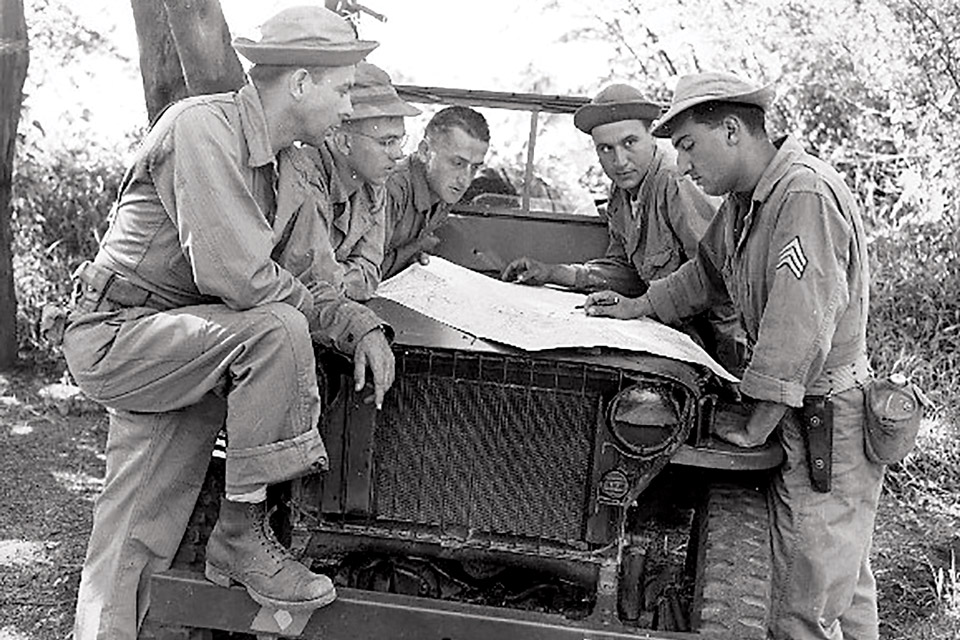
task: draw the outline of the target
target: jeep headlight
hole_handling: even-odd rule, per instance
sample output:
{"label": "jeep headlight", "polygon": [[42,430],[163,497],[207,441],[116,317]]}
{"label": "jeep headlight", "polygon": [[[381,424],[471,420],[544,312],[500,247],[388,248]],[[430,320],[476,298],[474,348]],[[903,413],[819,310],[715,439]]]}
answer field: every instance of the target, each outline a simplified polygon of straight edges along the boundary
{"label": "jeep headlight", "polygon": [[682,433],[682,423],[678,408],[668,395],[666,389],[659,389],[640,386],[633,386],[622,391],[616,395],[610,406],[609,415],[609,425],[614,438],[628,453],[643,458],[654,457],[669,447]]}

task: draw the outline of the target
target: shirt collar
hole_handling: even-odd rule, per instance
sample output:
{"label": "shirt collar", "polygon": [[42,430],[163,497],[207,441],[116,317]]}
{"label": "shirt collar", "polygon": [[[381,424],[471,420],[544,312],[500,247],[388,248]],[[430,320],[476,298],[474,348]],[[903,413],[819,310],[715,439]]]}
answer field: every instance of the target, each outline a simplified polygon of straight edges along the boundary
{"label": "shirt collar", "polygon": [[275,157],[269,137],[267,122],[256,87],[251,83],[247,83],[236,93],[236,102],[238,106],[243,134],[249,151],[248,165],[255,168],[274,163]]}
{"label": "shirt collar", "polygon": [[439,202],[440,198],[431,189],[427,180],[425,164],[414,155],[410,155],[407,160],[411,177],[411,181],[413,192],[413,199],[414,205],[419,212],[429,212],[434,204]]}
{"label": "shirt collar", "polygon": [[734,229],[734,234],[737,238],[737,248],[742,247],[753,225],[758,212],[765,201],[772,193],[778,182],[784,177],[796,158],[804,153],[802,146],[792,137],[785,136],[774,141],[778,151],[763,172],[752,193],[732,193],[727,197],[735,213],[733,217]]}
{"label": "shirt collar", "polygon": [[319,150],[322,169],[329,182],[329,194],[333,202],[345,203],[349,201],[350,196],[357,192],[363,183],[359,177],[355,177],[345,158],[334,148],[332,139],[326,139]]}
{"label": "shirt collar", "polygon": [[784,136],[774,141],[774,145],[779,149],[762,174],[752,194],[752,201],[763,202],[770,196],[777,183],[785,176],[789,168],[799,156],[805,153],[803,148],[796,139],[791,136]]}

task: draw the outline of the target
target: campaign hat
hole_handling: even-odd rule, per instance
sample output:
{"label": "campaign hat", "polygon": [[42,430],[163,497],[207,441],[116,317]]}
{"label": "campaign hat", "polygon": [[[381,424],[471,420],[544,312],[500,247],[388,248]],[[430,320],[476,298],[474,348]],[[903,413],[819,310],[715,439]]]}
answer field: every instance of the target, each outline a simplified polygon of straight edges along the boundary
{"label": "campaign hat", "polygon": [[355,81],[349,92],[353,106],[353,113],[347,120],[354,121],[364,119],[380,117],[403,117],[420,115],[421,111],[401,99],[392,83],[389,75],[381,68],[366,61],[357,63]]}
{"label": "campaign hat", "polygon": [[719,72],[706,72],[683,76],[679,79],[670,105],[666,113],[652,124],[651,133],[657,137],[670,137],[677,118],[681,113],[699,104],[710,102],[729,102],[755,105],[766,111],[776,96],[771,84],[759,86],[731,74]]}
{"label": "campaign hat", "polygon": [[599,125],[626,120],[654,121],[662,112],[662,105],[648,100],[643,95],[638,89],[626,84],[613,84],[604,88],[587,104],[580,107],[574,114],[574,123],[577,128],[585,133],[591,133],[594,128]]}
{"label": "campaign hat", "polygon": [[336,67],[353,65],[359,62],[378,46],[378,42],[358,39],[353,27],[348,21],[329,9],[319,6],[300,6],[284,9],[264,22],[260,28],[260,41],[242,37],[235,38],[232,45],[240,54],[255,64],[278,66],[311,66]]}

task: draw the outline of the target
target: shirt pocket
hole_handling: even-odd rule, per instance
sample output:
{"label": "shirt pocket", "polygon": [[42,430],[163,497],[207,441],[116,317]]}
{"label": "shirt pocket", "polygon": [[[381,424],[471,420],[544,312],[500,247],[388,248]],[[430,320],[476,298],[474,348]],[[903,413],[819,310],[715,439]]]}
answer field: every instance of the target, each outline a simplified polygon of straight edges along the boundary
{"label": "shirt pocket", "polygon": [[666,247],[652,253],[647,253],[643,258],[641,272],[643,279],[649,282],[663,277],[676,270],[677,266],[677,252],[671,247]]}
{"label": "shirt pocket", "polygon": [[299,278],[311,267],[314,261],[315,251],[312,247],[301,254],[295,253],[287,257],[285,261],[284,268],[296,277]]}

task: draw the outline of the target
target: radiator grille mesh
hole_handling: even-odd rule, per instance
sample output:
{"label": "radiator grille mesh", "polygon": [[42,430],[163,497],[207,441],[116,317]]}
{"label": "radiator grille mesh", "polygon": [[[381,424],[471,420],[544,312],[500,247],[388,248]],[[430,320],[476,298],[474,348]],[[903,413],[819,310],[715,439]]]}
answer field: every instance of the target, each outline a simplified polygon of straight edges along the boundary
{"label": "radiator grille mesh", "polygon": [[600,387],[616,386],[616,379],[580,370],[545,369],[533,362],[457,362],[431,355],[429,359],[401,362],[398,379],[378,419],[374,450],[374,508],[377,518],[433,525],[442,529],[473,530],[486,533],[520,535],[564,541],[581,540]]}

